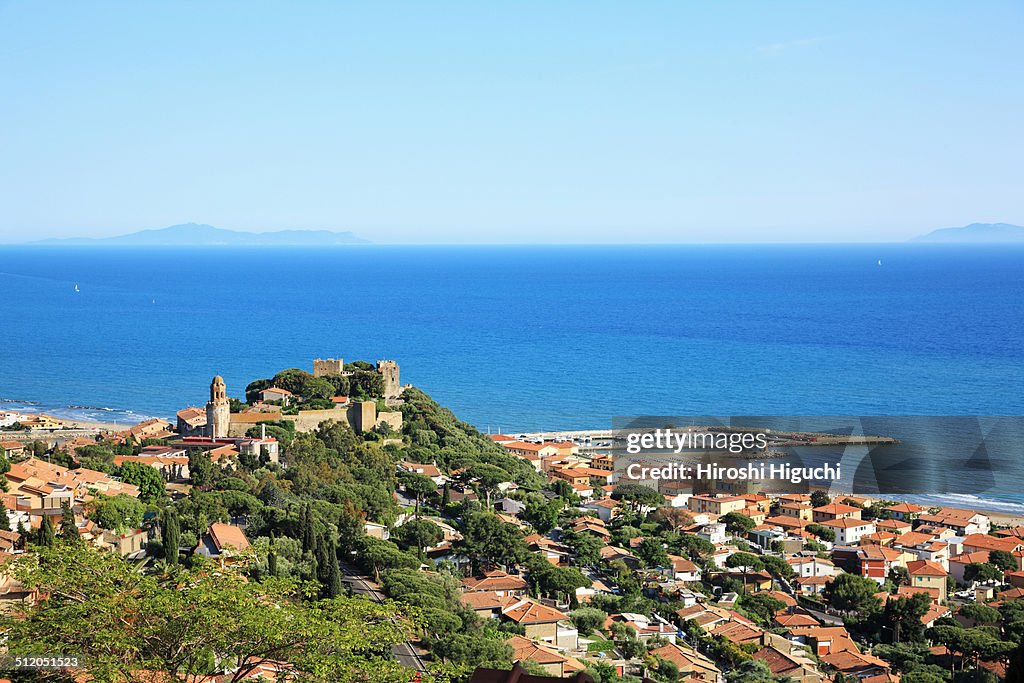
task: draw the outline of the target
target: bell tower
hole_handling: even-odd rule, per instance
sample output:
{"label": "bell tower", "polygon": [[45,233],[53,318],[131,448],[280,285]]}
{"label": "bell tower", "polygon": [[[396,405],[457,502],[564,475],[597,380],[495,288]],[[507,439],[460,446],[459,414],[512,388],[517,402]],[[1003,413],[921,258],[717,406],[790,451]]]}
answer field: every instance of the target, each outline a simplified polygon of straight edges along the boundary
{"label": "bell tower", "polygon": [[227,397],[225,381],[218,375],[213,378],[210,387],[210,399],[206,406],[207,423],[206,428],[206,435],[210,438],[222,438],[227,436],[230,419],[230,405]]}

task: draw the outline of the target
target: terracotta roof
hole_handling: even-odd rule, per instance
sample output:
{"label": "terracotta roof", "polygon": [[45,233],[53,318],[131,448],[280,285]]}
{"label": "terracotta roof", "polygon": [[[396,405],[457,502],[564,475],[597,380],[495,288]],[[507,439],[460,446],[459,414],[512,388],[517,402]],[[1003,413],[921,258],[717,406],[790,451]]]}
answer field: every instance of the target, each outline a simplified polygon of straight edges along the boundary
{"label": "terracotta roof", "polygon": [[939,576],[946,577],[948,573],[941,565],[929,560],[919,560],[907,562],[907,569],[910,575],[933,576]]}
{"label": "terracotta roof", "polygon": [[998,538],[984,534],[971,534],[964,537],[962,545],[965,547],[975,547],[990,550],[1004,550],[1009,552],[1013,551],[1023,544],[1024,540],[1014,537]]}
{"label": "terracotta roof", "polygon": [[[513,661],[532,661],[542,665],[564,664],[573,660],[559,653],[551,647],[519,635],[515,635],[505,641],[513,650]],[[579,668],[583,668],[581,664]]]}
{"label": "terracotta roof", "polygon": [[868,526],[873,526],[873,522],[854,518],[841,518],[833,520],[821,522],[822,526],[841,528],[852,528]]}
{"label": "terracotta roof", "polygon": [[860,508],[858,508],[838,503],[833,503],[812,509],[814,512],[824,514],[833,514],[837,515],[842,514],[847,514],[860,512]]}
{"label": "terracotta roof", "polygon": [[989,562],[989,551],[977,551],[975,552],[965,553],[949,558],[949,562],[955,562],[963,564],[980,563],[985,563]]}
{"label": "terracotta roof", "polygon": [[775,617],[775,621],[782,627],[802,626],[813,626],[820,625],[819,621],[813,617],[807,614],[780,614]]}
{"label": "terracotta roof", "polygon": [[510,575],[504,572],[496,571],[485,573],[484,577],[472,577],[463,579],[461,583],[464,590],[468,592],[493,591],[527,590],[528,586],[526,580],[519,576]]}
{"label": "terracotta roof", "polygon": [[909,503],[900,503],[884,508],[884,509],[891,512],[896,512],[906,514],[916,514],[925,512],[928,509],[917,505]]}
{"label": "terracotta roof", "polygon": [[567,615],[558,610],[530,600],[523,599],[513,602],[505,607],[502,612],[504,616],[520,624],[531,624],[552,623],[568,619]]}
{"label": "terracotta roof", "polygon": [[232,525],[216,522],[209,526],[208,534],[218,550],[222,550],[225,548],[233,548],[240,551],[250,548],[250,543],[241,528]]}
{"label": "terracotta roof", "polygon": [[497,609],[503,606],[507,600],[507,596],[500,596],[494,591],[465,592],[459,599],[460,603],[474,610],[491,609]]}

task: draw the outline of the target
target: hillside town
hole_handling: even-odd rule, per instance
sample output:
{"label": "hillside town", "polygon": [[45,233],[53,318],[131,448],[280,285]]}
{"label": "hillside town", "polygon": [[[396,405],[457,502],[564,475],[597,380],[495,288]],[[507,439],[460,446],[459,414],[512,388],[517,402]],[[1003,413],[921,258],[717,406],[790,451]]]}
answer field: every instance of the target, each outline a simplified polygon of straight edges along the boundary
{"label": "hillside town", "polygon": [[[551,441],[524,436],[484,435],[400,380],[398,364],[316,359],[310,372],[294,369],[248,384],[243,399],[230,397],[223,378],[213,377],[206,406],[182,406],[175,421],[152,419],[119,430],[69,426],[50,416],[7,420],[1,433],[0,606],[8,654],[82,656],[66,680],[228,681],[391,680],[541,683],[548,680],[737,683],[873,683],[1018,680],[1024,673],[1024,528],[984,512],[813,490],[803,493],[731,492],[648,486],[617,478],[612,455],[582,439]],[[383,650],[364,642],[345,654],[347,673],[307,638],[242,651],[223,639],[195,640],[206,658],[185,664],[154,652],[130,662],[86,634],[61,640],[51,622],[69,619],[59,571],[60,560],[96,567],[85,603],[95,600],[90,629],[133,644],[137,625],[103,621],[106,596],[144,579],[171,595],[209,580],[212,592],[249,591],[233,602],[266,614],[278,580],[304,587],[280,596],[280,606],[324,629],[309,612],[330,604],[336,624],[350,617],[388,644]],[[350,634],[335,632],[339,649]],[[44,636],[47,650],[31,649]]]}

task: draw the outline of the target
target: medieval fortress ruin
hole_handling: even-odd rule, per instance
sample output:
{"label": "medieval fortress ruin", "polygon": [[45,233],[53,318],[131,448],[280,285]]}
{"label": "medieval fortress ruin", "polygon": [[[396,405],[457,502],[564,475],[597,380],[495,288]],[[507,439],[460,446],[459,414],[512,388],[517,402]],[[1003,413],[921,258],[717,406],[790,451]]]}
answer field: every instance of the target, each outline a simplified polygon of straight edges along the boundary
{"label": "medieval fortress ruin", "polygon": [[[210,385],[210,397],[205,407],[205,424],[201,419],[203,413],[193,408],[179,413],[179,432],[198,434],[214,439],[245,436],[250,429],[262,423],[285,421],[293,422],[297,432],[313,432],[321,423],[331,420],[347,424],[357,432],[366,432],[387,425],[391,431],[400,431],[402,427],[401,394],[404,389],[400,382],[400,367],[394,360],[378,360],[375,371],[381,375],[383,382],[383,407],[375,400],[350,400],[346,397],[337,397],[337,406],[332,408],[300,410],[295,413],[286,413],[277,406],[258,404],[246,408],[239,412],[232,413],[225,383],[220,375],[215,376]],[[346,376],[354,374],[345,368],[343,358],[319,359],[313,361],[313,377]],[[196,419],[182,425],[181,415],[192,410]]]}

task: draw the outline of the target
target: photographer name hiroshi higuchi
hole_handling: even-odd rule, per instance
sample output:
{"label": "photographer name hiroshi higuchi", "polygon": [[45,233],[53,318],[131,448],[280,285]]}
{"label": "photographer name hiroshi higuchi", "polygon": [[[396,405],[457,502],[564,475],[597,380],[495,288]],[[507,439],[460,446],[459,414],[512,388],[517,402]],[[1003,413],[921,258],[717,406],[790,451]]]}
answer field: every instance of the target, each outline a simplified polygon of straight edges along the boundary
{"label": "photographer name hiroshi higuchi", "polygon": [[626,477],[635,480],[749,480],[754,481],[783,480],[796,484],[807,481],[823,482],[828,481],[836,481],[840,479],[840,463],[815,467],[797,467],[784,463],[763,463],[752,462],[740,467],[724,467],[714,463],[687,465],[674,463],[651,467],[632,462],[626,469]]}

